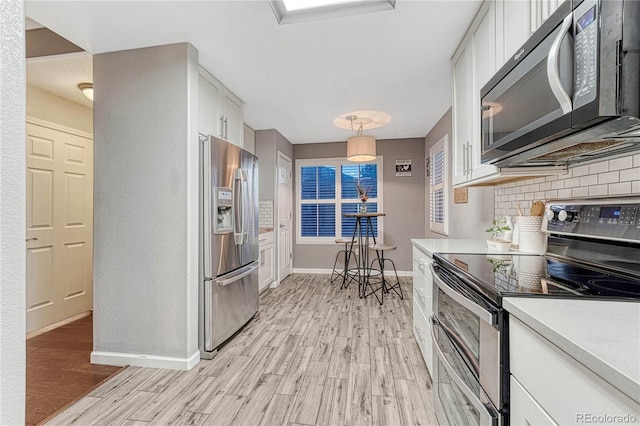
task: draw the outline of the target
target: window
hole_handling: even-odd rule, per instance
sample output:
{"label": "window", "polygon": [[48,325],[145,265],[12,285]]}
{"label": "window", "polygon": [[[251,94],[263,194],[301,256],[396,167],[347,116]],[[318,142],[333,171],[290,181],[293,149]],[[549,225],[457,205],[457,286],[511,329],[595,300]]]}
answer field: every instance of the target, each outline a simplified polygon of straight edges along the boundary
{"label": "window", "polygon": [[429,155],[431,168],[429,181],[430,185],[430,229],[434,232],[448,235],[448,178],[448,136],[446,135],[430,148]]}
{"label": "window", "polygon": [[[382,203],[382,157],[378,157],[374,162],[358,163],[349,162],[345,159],[296,160],[297,192],[297,205],[298,215],[296,238],[297,244],[334,244],[337,237],[352,237],[355,225],[355,218],[343,218],[344,213],[357,213],[361,203],[356,185],[359,183],[368,190],[367,212],[377,212]],[[378,238],[382,233],[382,221],[378,221],[379,218],[373,218],[374,235]]]}

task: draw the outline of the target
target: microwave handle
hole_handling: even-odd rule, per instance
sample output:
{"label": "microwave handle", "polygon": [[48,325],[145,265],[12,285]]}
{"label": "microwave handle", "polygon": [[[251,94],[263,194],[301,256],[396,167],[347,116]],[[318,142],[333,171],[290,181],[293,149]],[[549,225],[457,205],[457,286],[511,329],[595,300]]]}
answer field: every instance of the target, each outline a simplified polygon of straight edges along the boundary
{"label": "microwave handle", "polygon": [[569,14],[564,20],[559,33],[552,44],[547,61],[547,75],[552,92],[558,101],[564,115],[572,111],[572,101],[570,97],[563,87],[560,78],[558,67],[558,59],[561,43],[568,31],[572,28],[573,20],[573,15]]}

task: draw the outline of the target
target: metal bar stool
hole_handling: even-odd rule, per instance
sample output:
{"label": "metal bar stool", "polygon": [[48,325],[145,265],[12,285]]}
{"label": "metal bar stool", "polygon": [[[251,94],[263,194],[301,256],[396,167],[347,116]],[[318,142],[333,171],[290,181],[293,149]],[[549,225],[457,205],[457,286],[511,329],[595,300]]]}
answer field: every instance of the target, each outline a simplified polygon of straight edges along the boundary
{"label": "metal bar stool", "polygon": [[[343,281],[342,287],[347,285],[345,283],[348,278],[350,282],[354,277],[354,275],[349,273],[349,265],[352,254],[355,255],[352,249],[353,246],[358,247],[358,243],[347,238],[339,238],[335,240],[336,244],[344,244],[344,249],[338,251],[335,259],[330,281],[332,284],[337,277],[342,277]],[[344,255],[344,267],[341,269],[337,269],[338,261],[341,255]]]}
{"label": "metal bar stool", "polygon": [[[380,303],[382,305],[384,298],[384,293],[388,293],[392,290],[403,300],[403,295],[395,263],[384,255],[385,251],[397,250],[397,246],[388,244],[376,244],[371,246],[371,250],[375,250],[377,255],[375,259],[372,260],[371,265],[371,269],[373,269],[374,264],[377,263],[379,267],[381,282],[380,288],[374,289],[367,295],[374,294]],[[384,275],[385,267],[385,262],[390,262],[396,277],[396,282],[392,286],[386,279]],[[377,295],[376,292],[382,290],[380,299]]]}

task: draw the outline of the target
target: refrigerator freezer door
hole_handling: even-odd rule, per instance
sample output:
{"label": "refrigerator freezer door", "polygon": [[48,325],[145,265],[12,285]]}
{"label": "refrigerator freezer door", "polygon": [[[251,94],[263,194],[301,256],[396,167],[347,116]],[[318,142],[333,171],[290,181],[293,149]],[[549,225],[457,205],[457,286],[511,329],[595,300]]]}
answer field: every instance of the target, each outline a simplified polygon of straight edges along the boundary
{"label": "refrigerator freezer door", "polygon": [[204,351],[211,352],[243,326],[258,311],[258,281],[259,265],[257,261],[233,272],[204,283]]}

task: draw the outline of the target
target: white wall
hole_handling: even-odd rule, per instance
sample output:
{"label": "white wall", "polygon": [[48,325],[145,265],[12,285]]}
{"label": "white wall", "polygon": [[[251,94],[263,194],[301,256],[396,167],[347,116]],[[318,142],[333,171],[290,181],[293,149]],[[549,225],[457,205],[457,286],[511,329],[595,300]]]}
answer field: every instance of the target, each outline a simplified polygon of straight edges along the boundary
{"label": "white wall", "polygon": [[0,201],[1,208],[0,215],[0,425],[24,424],[25,415],[25,291],[25,150],[25,93],[24,6],[22,0],[2,0],[0,4]]}
{"label": "white wall", "polygon": [[94,350],[91,361],[99,363],[139,365],[183,369],[189,369],[198,362],[198,174],[199,166],[198,117],[198,52],[192,45],[183,43],[171,45],[100,54],[94,57],[94,84],[101,92],[94,103],[95,157],[94,215]]}
{"label": "white wall", "polygon": [[49,122],[56,123],[71,128],[80,130],[89,133],[93,134],[93,113],[92,109],[86,107],[67,100],[45,91],[35,86],[27,86],[27,116],[41,119]]}

